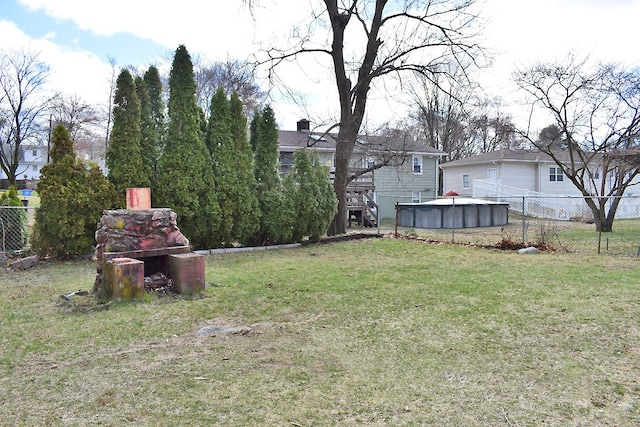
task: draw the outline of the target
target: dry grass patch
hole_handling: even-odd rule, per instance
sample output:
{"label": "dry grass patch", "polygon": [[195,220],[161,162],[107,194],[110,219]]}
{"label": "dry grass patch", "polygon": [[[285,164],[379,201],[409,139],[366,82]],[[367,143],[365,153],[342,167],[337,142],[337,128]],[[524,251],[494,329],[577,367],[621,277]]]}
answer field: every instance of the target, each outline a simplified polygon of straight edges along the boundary
{"label": "dry grass patch", "polygon": [[[2,272],[0,279],[0,419],[10,425],[372,425],[507,426],[560,425],[633,425],[640,422],[639,272],[637,260],[567,254],[522,255],[474,248],[391,239],[378,239],[284,250],[208,256],[204,298],[192,299],[148,297],[139,302],[114,304],[106,311],[70,313],[55,306],[60,293],[90,288],[95,274],[93,263],[44,264],[26,272]],[[198,336],[199,328],[213,325],[252,328],[245,333]]]}

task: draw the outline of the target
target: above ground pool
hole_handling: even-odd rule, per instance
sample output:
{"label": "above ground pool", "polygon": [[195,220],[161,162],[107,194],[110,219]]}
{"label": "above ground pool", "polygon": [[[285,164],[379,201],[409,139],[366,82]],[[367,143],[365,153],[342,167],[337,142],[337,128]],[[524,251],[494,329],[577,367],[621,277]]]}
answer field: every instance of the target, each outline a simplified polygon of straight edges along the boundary
{"label": "above ground pool", "polygon": [[398,226],[418,228],[472,228],[504,225],[508,223],[508,203],[487,201],[488,200],[454,197],[456,198],[445,198],[423,203],[401,203],[397,205]]}

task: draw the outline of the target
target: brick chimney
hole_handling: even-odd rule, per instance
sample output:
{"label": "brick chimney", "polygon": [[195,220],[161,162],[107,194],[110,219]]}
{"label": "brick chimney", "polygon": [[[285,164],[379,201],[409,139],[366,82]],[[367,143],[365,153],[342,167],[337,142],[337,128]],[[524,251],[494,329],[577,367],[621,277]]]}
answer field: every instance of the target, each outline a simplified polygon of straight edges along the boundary
{"label": "brick chimney", "polygon": [[302,119],[297,122],[297,131],[300,132],[309,132],[310,130],[310,124],[309,120],[305,119]]}

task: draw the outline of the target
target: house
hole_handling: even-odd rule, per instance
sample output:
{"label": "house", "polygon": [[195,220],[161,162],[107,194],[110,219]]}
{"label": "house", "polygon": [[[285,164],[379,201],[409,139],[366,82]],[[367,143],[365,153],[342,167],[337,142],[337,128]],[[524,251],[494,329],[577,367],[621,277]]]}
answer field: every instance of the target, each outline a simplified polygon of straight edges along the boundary
{"label": "house", "polygon": [[[561,170],[550,156],[539,151],[525,150],[499,149],[499,150],[468,157],[439,165],[443,172],[443,192],[453,192],[465,197],[484,197],[483,190],[489,187],[502,186],[507,186],[521,190],[520,195],[528,192],[543,193],[551,195],[582,195],[571,181],[565,177]],[[596,183],[600,182],[599,171],[595,170],[593,178]],[[569,155],[562,152],[560,155]]]}
{"label": "house", "polygon": [[[347,193],[350,218],[355,217],[361,224],[373,225],[373,218],[377,216],[381,218],[395,218],[395,204],[411,202],[417,203],[436,199],[438,186],[438,166],[440,158],[447,154],[423,143],[413,140],[400,131],[384,136],[361,135],[358,139],[351,158],[350,174],[363,173],[347,187]],[[326,165],[332,174],[335,170],[335,160],[336,134],[310,131],[309,121],[304,119],[297,122],[296,131],[279,131],[279,145],[281,173],[283,177],[292,167],[294,151],[303,148],[311,148],[316,150],[322,163]],[[386,164],[369,172],[363,172],[378,165]]]}
{"label": "house", "polygon": [[[444,193],[453,192],[460,196],[507,201],[511,203],[514,210],[519,211],[523,208],[530,215],[557,219],[588,218],[591,214],[579,190],[563,173],[561,169],[549,155],[536,150],[522,150],[502,149],[441,164]],[[640,211],[639,198],[625,197],[616,213],[616,217],[636,218]],[[592,194],[600,194],[602,182],[602,171],[595,167],[587,172]],[[555,154],[561,161],[570,163],[569,151]],[[624,196],[632,196],[639,186],[634,185],[627,188]],[[610,186],[615,179],[610,175],[605,184]],[[527,201],[522,201],[523,197],[527,197]]]}
{"label": "house", "polygon": [[[42,167],[47,164],[48,158],[48,149],[46,145],[34,144],[22,144],[20,147],[18,167],[16,171],[16,182],[19,189],[23,188],[27,188],[31,189],[35,188],[35,184],[39,178]],[[7,176],[0,168],[0,179],[3,188],[7,188]]]}

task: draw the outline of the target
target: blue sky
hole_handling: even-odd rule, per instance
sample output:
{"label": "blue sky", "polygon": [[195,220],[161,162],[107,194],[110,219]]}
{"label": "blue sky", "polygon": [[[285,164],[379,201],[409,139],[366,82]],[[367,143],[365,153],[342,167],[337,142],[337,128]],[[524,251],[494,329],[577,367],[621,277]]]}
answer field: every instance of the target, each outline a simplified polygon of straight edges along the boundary
{"label": "blue sky", "polygon": [[[279,46],[285,44],[290,30],[294,25],[308,22],[310,0],[261,0],[254,20],[238,0],[182,0],[168,4],[154,0],[112,0],[108,2],[84,0],[2,0],[0,11],[0,50],[23,48],[41,52],[41,58],[50,64],[53,72],[50,85],[66,93],[79,95],[91,103],[104,103],[111,69],[108,58],[114,58],[118,67],[130,65],[145,68],[152,64],[161,66],[168,61],[178,44],[185,44],[192,56],[209,60],[248,59],[258,50],[260,43],[279,38]],[[630,66],[640,66],[640,53],[635,46],[637,35],[637,20],[640,15],[640,0],[477,0],[483,7],[482,15],[486,22],[483,44],[495,53],[493,67],[482,72],[479,77],[491,95],[500,96],[508,102],[515,96],[509,87],[509,78],[515,67],[529,65],[535,61],[550,61],[565,57],[572,50],[596,60],[621,61]],[[292,67],[282,75],[306,101],[305,105],[297,105],[282,98],[273,106],[282,128],[292,129],[297,119],[305,116],[316,122],[336,115],[336,99],[325,63],[315,62],[303,70]],[[371,102],[371,109],[387,116],[389,111],[397,111],[395,119],[402,119],[402,107],[388,105],[389,100],[382,97]]]}
{"label": "blue sky", "polygon": [[19,28],[33,39],[52,39],[57,44],[68,49],[84,50],[96,54],[103,62],[108,62],[110,57],[115,59],[119,64],[145,65],[154,60],[166,51],[164,47],[154,41],[123,32],[109,35],[102,35],[82,28],[70,18],[65,19],[52,17],[42,10],[31,10],[17,0],[3,0],[3,5],[0,9],[0,20],[12,21]]}

